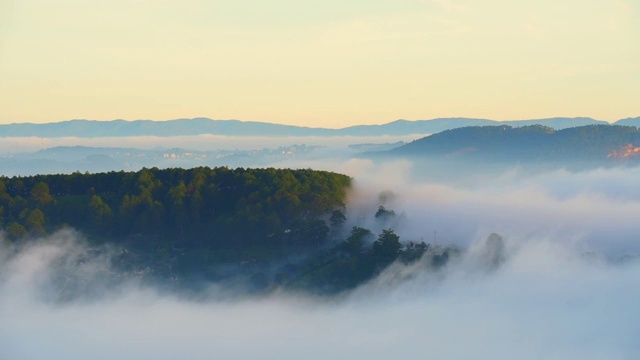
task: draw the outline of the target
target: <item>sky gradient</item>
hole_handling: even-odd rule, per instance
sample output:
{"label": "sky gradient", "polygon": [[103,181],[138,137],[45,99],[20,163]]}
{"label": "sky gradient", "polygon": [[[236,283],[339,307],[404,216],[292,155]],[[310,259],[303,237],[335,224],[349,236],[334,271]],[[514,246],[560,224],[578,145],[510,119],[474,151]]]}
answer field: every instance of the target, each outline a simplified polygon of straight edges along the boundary
{"label": "sky gradient", "polygon": [[171,1],[0,0],[0,123],[58,121],[76,118],[107,120],[119,118],[160,120],[202,116],[218,119],[253,120],[307,126],[337,127],[388,122],[399,118],[418,119],[459,116],[502,120],[562,116],[587,116],[609,121],[640,115],[640,1],[628,0],[357,0],[348,1],[326,0],[193,0]]}

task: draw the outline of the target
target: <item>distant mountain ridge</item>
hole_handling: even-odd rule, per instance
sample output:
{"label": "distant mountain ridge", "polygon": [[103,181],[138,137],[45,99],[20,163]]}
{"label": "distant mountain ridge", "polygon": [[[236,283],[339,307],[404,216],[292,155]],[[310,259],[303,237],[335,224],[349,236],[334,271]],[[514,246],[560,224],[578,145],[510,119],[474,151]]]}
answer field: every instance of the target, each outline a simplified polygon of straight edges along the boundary
{"label": "distant mountain ridge", "polygon": [[[440,118],[429,120],[398,120],[380,125],[359,125],[336,129],[307,127],[250,121],[228,120],[214,120],[207,118],[179,119],[163,121],[143,120],[126,121],[121,119],[108,121],[102,121],[78,119],[45,124],[17,123],[0,125],[0,137],[118,137],[141,136],[184,136],[209,134],[229,136],[382,136],[396,136],[416,134],[432,134],[456,128],[475,126],[506,125],[513,126],[540,125],[548,126],[557,130],[586,125],[608,125],[607,122],[585,117],[568,118],[559,116],[558,118],[506,121],[466,118]],[[640,117],[620,120],[625,125],[640,126]]]}

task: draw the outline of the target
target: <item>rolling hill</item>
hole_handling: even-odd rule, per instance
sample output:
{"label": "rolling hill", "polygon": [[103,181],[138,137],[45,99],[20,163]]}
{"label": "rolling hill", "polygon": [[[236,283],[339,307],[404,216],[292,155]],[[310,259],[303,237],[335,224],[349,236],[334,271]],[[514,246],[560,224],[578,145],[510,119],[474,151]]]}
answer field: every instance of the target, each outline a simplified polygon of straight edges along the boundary
{"label": "rolling hill", "polygon": [[412,142],[389,151],[369,154],[370,155],[450,159],[514,161],[605,161],[635,158],[640,152],[640,129],[630,126],[591,125],[558,130],[540,125],[531,125],[517,128],[503,125],[492,126],[468,127],[444,131]]}

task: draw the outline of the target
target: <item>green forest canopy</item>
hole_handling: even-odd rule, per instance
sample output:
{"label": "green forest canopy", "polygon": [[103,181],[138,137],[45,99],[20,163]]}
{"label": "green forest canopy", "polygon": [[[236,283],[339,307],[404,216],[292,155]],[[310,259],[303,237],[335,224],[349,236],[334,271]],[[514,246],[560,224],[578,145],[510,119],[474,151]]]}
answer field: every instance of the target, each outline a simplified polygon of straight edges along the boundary
{"label": "green forest canopy", "polygon": [[8,239],[15,240],[39,236],[63,226],[71,226],[85,233],[92,239],[113,240],[118,239],[152,245],[193,246],[208,248],[229,249],[250,246],[293,246],[323,240],[329,230],[322,217],[344,206],[346,192],[352,182],[348,176],[325,171],[278,169],[238,169],[200,167],[192,169],[171,169],[145,168],[136,172],[81,173],[19,177],[0,177],[0,223]]}
{"label": "green forest canopy", "polygon": [[[38,238],[67,225],[85,233],[97,254],[114,244],[120,250],[110,258],[112,265],[124,274],[167,280],[173,285],[197,288],[198,279],[213,281],[240,280],[236,287],[259,293],[280,287],[322,294],[333,294],[350,290],[370,280],[397,260],[406,265],[427,257],[426,266],[436,269],[446,264],[450,256],[456,256],[457,249],[410,242],[403,247],[398,236],[391,228],[385,229],[376,237],[370,230],[355,226],[341,242],[337,236],[348,233],[345,228],[344,200],[352,178],[327,171],[276,169],[239,169],[201,167],[192,169],[143,169],[137,172],[114,172],[94,174],[44,175],[25,177],[0,177],[0,221],[9,241],[20,242]],[[60,296],[74,295],[73,278],[62,277]],[[380,206],[374,217],[383,224],[395,216],[395,212]],[[330,232],[334,241],[328,242]]]}

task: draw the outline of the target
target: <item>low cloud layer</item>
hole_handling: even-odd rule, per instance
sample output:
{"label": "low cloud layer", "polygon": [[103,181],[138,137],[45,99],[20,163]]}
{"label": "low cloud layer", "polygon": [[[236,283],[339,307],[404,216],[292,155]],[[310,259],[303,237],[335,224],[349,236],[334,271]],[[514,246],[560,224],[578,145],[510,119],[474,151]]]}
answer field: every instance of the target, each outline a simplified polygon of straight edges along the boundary
{"label": "low cloud layer", "polygon": [[[639,357],[640,313],[635,309],[640,299],[640,267],[637,214],[640,210],[639,169],[612,169],[573,173],[561,170],[533,175],[512,170],[485,182],[458,184],[415,180],[416,165],[405,161],[377,165],[367,160],[353,160],[324,167],[354,175],[355,187],[347,207],[350,225],[385,227],[375,221],[372,213],[381,203],[398,214],[394,224],[403,241],[435,238],[440,245],[457,245],[465,251],[440,271],[432,271],[422,261],[408,267],[393,265],[373,281],[344,296],[323,298],[280,292],[261,297],[219,299],[223,289],[212,287],[209,296],[193,298],[144,284],[109,267],[108,251],[96,252],[84,243],[80,234],[67,230],[26,246],[0,246],[0,358],[5,359],[253,359],[257,358],[298,359],[412,359],[435,358],[458,359],[480,358],[555,359],[631,359]],[[505,261],[499,268],[487,266],[485,238],[494,231],[505,238]]]}
{"label": "low cloud layer", "polygon": [[[458,359],[476,358],[563,359],[633,359],[640,351],[637,339],[640,328],[636,305],[640,299],[640,262],[612,266],[598,259],[584,258],[555,242],[531,240],[519,243],[501,268],[491,271],[479,265],[477,254],[473,251],[440,273],[430,273],[419,263],[408,269],[393,266],[373,282],[358,289],[348,297],[333,300],[309,298],[290,294],[274,294],[264,298],[250,298],[233,301],[191,300],[122,280],[101,298],[81,297],[75,301],[57,303],[51,282],[71,264],[60,264],[75,257],[69,251],[78,251],[79,243],[67,234],[57,234],[42,243],[8,255],[3,248],[2,281],[0,285],[0,356],[9,359],[101,359],[125,358],[148,359],[203,359],[218,358],[241,359],[268,358],[299,359],[353,358],[357,359],[418,358],[430,357]],[[99,287],[103,263],[99,260],[78,267]],[[92,272],[93,265],[101,270]]]}
{"label": "low cloud layer", "polygon": [[416,165],[410,162],[402,161],[377,165],[370,161],[354,159],[337,169],[353,175],[357,184],[349,206],[355,218],[364,219],[363,224],[376,227],[372,211],[379,203],[378,194],[382,191],[390,191],[395,195],[384,205],[402,216],[396,224],[398,233],[407,240],[432,242],[434,238],[441,243],[466,246],[475,239],[485,238],[489,233],[496,232],[508,237],[548,238],[585,251],[594,251],[611,256],[619,256],[630,253],[640,253],[640,243],[637,239],[640,229],[637,218],[640,213],[640,192],[636,185],[640,179],[640,168],[598,169],[580,172],[570,172],[563,169],[534,174],[526,173],[518,169],[512,169],[493,177],[458,186],[451,182],[416,180]]}
{"label": "low cloud layer", "polygon": [[205,134],[206,135],[161,137],[153,136],[111,137],[89,138],[66,137],[52,138],[28,137],[6,137],[0,144],[0,154],[11,154],[34,151],[61,146],[115,147],[146,149],[161,149],[180,148],[203,151],[214,150],[248,150],[264,148],[276,148],[282,146],[288,146],[297,144],[322,145],[333,147],[345,147],[350,144],[373,143],[391,143],[401,141],[410,141],[426,136],[418,134],[403,136],[339,136],[329,137],[307,136],[286,136],[281,137],[265,136],[228,136]]}

